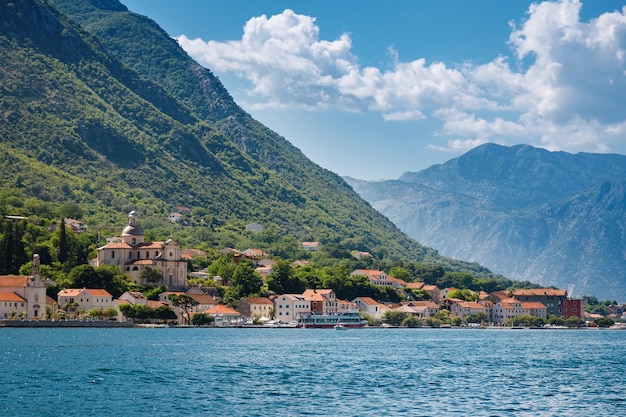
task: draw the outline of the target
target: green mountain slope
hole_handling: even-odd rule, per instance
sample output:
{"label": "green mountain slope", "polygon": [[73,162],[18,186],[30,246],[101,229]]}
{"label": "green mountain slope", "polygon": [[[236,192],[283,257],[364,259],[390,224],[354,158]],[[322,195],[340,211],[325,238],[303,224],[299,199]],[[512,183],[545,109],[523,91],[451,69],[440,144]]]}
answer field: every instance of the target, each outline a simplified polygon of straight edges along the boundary
{"label": "green mountain slope", "polygon": [[118,233],[121,220],[130,209],[138,210],[150,227],[160,227],[158,234],[172,230],[166,218],[173,206],[181,204],[200,211],[210,225],[198,234],[178,227],[176,238],[184,243],[229,244],[218,236],[225,230],[239,230],[247,222],[258,221],[267,227],[298,239],[343,244],[349,250],[366,250],[380,256],[451,265],[455,270],[467,270],[492,277],[492,273],[477,265],[450,260],[410,239],[357,195],[340,177],[312,163],[297,148],[241,111],[211,72],[196,65],[152,20],[130,13],[118,1],[56,1],[69,16],[42,0],[0,0],[0,211],[30,215],[43,208],[36,201],[81,205],[85,222]]}

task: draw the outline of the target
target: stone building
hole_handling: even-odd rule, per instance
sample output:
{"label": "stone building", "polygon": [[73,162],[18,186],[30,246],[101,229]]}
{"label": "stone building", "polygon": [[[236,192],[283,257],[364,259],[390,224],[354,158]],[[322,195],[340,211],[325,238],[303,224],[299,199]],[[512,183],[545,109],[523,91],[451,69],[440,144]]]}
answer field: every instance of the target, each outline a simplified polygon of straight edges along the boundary
{"label": "stone building", "polygon": [[121,236],[98,249],[97,258],[91,262],[94,267],[105,265],[117,265],[122,272],[128,275],[136,282],[142,284],[140,277],[142,271],[148,267],[161,271],[162,275],[160,281],[151,283],[155,285],[165,285],[170,290],[186,290],[188,285],[187,278],[187,262],[181,256],[180,245],[172,239],[162,242],[145,242],[144,233],[137,220],[138,215],[134,210],[128,214],[129,223],[123,230]]}

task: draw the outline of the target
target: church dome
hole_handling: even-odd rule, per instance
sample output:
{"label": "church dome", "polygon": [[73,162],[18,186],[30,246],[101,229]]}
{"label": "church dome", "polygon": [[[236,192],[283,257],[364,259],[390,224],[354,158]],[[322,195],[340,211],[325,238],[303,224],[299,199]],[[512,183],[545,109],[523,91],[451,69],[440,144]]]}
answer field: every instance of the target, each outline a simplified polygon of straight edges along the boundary
{"label": "church dome", "polygon": [[135,224],[136,225],[129,225],[124,228],[122,232],[122,236],[128,236],[132,235],[136,236],[140,235],[144,235],[143,231],[139,225]]}
{"label": "church dome", "polygon": [[129,220],[129,224],[124,228],[122,232],[122,236],[142,236],[144,235],[143,231],[137,222],[138,215],[135,211],[131,211],[128,216]]}

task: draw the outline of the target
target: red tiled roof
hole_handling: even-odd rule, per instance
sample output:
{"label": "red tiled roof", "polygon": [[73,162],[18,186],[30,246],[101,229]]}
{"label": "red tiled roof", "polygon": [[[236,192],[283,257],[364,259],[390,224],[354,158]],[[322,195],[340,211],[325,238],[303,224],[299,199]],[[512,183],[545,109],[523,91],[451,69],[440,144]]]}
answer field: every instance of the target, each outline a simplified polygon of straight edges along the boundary
{"label": "red tiled roof", "polygon": [[359,300],[365,304],[368,305],[375,305],[380,304],[372,298],[370,297],[358,297],[358,301]]}
{"label": "red tiled roof", "polygon": [[17,302],[24,302],[27,301],[20,296],[12,292],[0,292],[0,301]]}
{"label": "red tiled roof", "polygon": [[566,296],[567,294],[566,290],[555,289],[547,288],[538,288],[536,289],[520,289],[514,291],[514,296]]}
{"label": "red tiled roof", "polygon": [[6,275],[8,276],[0,276],[0,287],[25,287],[30,277],[25,276]]}
{"label": "red tiled roof", "polygon": [[267,298],[263,297],[247,297],[246,299],[249,304],[258,304],[273,305],[273,302]]}
{"label": "red tiled roof", "polygon": [[205,314],[214,314],[219,315],[217,314],[226,315],[240,315],[240,313],[224,305],[217,305],[213,307],[204,311]]}

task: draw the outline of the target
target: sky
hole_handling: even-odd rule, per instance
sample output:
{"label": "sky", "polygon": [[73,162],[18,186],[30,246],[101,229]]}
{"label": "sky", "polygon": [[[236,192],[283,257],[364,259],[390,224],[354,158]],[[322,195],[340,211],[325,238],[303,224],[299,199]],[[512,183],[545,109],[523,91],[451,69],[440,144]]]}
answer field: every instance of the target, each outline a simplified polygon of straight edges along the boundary
{"label": "sky", "polygon": [[148,16],[160,25],[192,58],[215,73],[239,105],[258,120],[287,139],[318,165],[343,176],[372,180],[395,179],[405,172],[421,170],[446,161],[486,142],[505,145],[528,144],[554,151],[615,153],[626,154],[626,6],[623,1],[571,0],[550,1],[454,0],[341,0],[262,1],[250,0],[121,0],[131,11]]}

